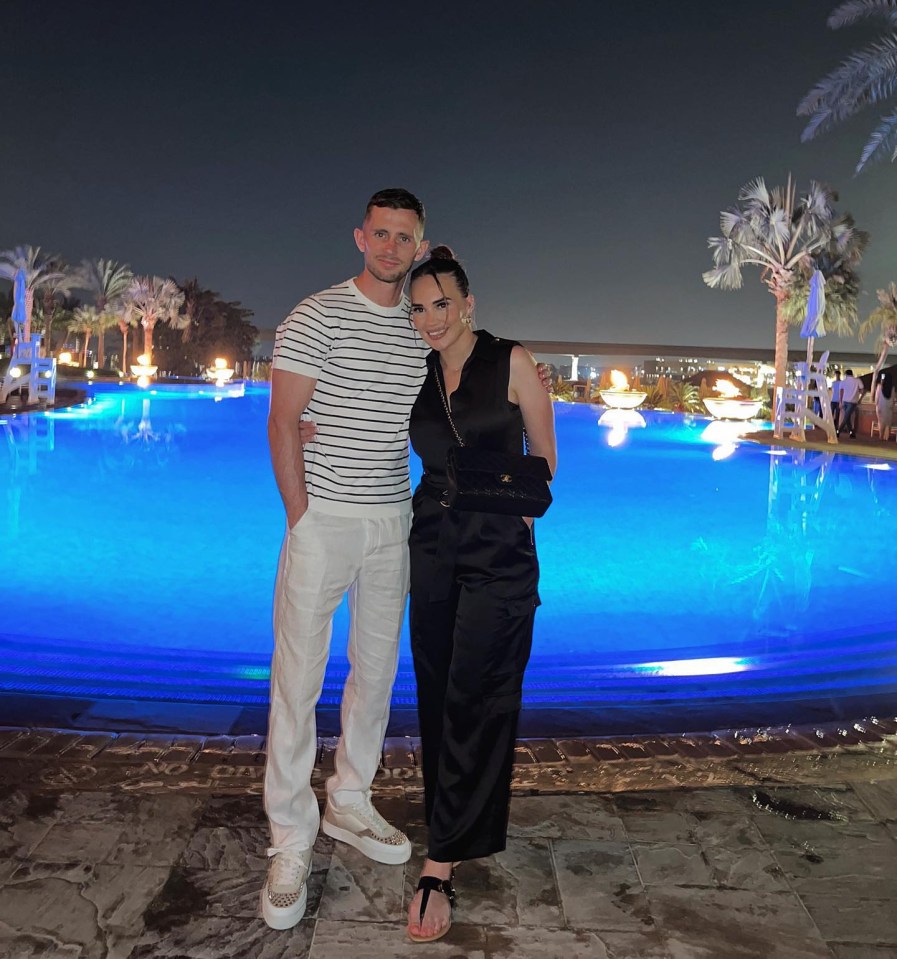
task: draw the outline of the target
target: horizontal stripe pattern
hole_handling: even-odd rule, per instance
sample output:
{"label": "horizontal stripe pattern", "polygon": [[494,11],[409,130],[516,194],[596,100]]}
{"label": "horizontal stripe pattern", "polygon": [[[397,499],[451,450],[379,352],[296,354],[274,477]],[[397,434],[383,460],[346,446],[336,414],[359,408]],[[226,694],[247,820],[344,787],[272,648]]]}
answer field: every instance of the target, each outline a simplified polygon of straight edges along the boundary
{"label": "horizontal stripe pattern", "polygon": [[411,491],[408,475],[408,424],[410,411],[425,378],[427,349],[410,323],[410,305],[405,297],[397,308],[383,308],[363,297],[352,279],[303,300],[282,322],[276,332],[273,367],[311,377],[318,381],[305,415],[317,424],[317,437],[305,450],[306,480],[312,507],[323,512],[366,516],[389,515],[409,508]]}

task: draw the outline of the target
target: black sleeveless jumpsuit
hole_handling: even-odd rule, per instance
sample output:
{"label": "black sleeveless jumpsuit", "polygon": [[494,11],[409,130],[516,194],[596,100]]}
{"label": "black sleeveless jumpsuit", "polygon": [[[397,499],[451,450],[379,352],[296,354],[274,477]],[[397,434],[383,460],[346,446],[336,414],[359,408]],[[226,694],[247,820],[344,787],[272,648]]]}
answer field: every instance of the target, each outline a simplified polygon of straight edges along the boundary
{"label": "black sleeveless jumpsuit", "polygon": [[[438,353],[430,352],[427,377],[410,416],[411,444],[423,462],[424,476],[413,497],[413,519],[410,537],[411,573],[410,628],[417,687],[430,858],[443,862],[488,856],[505,848],[514,750],[524,671],[530,654],[535,608],[538,604],[538,567],[532,532],[521,517],[458,511],[444,506],[446,452],[455,442],[434,378],[441,375]],[[478,330],[476,344],[462,371],[459,386],[450,398],[452,417],[465,445],[521,453],[523,449],[523,421],[519,408],[507,400],[512,343]]]}

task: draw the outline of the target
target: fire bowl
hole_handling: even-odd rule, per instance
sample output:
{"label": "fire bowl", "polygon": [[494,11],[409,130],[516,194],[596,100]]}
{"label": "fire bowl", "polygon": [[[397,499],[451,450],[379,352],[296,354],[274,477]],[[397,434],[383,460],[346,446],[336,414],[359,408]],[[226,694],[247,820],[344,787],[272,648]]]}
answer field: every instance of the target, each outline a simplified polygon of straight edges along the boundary
{"label": "fire bowl", "polygon": [[604,389],[599,391],[599,395],[606,406],[619,409],[635,409],[643,403],[647,396],[645,392],[633,390]]}
{"label": "fire bowl", "polygon": [[703,399],[703,403],[708,412],[717,419],[741,420],[749,420],[757,417],[762,406],[762,401],[733,398],[718,398],[709,397]]}

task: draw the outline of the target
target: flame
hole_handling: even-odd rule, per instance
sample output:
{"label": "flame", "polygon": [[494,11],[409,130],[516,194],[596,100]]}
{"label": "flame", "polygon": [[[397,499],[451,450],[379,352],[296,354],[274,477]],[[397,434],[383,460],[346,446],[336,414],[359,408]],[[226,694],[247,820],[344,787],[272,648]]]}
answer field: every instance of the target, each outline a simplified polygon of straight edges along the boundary
{"label": "flame", "polygon": [[627,376],[622,372],[618,370],[611,370],[609,374],[613,390],[629,390],[629,382]]}
{"label": "flame", "polygon": [[740,391],[734,384],[727,380],[717,379],[714,385],[714,389],[724,398],[735,398],[740,396]]}

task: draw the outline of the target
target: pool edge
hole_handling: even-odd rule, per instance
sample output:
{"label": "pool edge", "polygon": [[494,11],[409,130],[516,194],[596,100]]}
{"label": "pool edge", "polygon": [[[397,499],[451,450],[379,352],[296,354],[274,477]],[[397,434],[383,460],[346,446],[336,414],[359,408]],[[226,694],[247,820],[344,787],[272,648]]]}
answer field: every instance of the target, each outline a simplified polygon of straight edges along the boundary
{"label": "pool edge", "polygon": [[[512,788],[517,795],[614,792],[768,784],[810,784],[897,777],[897,718],[871,717],[853,722],[774,728],[737,729],[674,735],[518,739]],[[117,788],[136,792],[261,793],[264,770],[265,736],[209,736],[5,726],[0,727],[0,773],[13,772],[17,781],[63,791]],[[422,789],[419,740],[410,736],[387,738],[374,787],[379,794]],[[320,787],[332,769],[336,738],[320,737],[313,783]]]}

